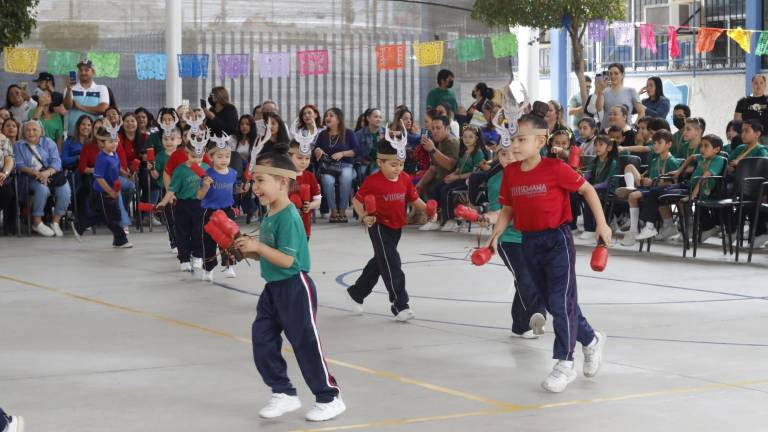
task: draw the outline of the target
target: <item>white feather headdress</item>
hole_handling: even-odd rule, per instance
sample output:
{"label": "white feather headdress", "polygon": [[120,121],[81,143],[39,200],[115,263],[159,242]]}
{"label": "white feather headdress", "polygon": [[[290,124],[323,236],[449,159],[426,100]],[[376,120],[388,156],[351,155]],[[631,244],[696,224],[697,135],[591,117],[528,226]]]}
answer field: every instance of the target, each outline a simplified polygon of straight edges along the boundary
{"label": "white feather headdress", "polygon": [[394,136],[395,131],[390,130],[388,126],[386,129],[385,136],[385,140],[392,145],[392,146],[397,152],[397,158],[400,160],[405,160],[406,158],[407,134],[407,130],[404,125],[404,123],[401,119],[400,123],[401,127],[401,136],[398,138]]}

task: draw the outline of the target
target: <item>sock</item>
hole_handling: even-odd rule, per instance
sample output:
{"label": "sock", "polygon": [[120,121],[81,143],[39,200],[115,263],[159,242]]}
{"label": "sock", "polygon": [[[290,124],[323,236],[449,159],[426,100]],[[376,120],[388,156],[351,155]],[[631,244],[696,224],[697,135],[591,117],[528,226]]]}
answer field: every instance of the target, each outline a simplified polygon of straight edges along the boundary
{"label": "sock", "polygon": [[668,227],[668,226],[672,225],[672,218],[668,218],[670,219],[663,219],[663,225],[664,227]]}
{"label": "sock", "polygon": [[629,231],[636,234],[639,233],[639,229],[638,225],[639,219],[639,208],[630,208],[629,212],[630,214],[630,224]]}
{"label": "sock", "polygon": [[624,175],[625,183],[627,188],[634,188],[635,186],[635,181],[634,177],[632,173],[625,173]]}
{"label": "sock", "polygon": [[598,337],[596,333],[592,341],[586,346],[590,348],[593,347],[597,344],[598,340]]}
{"label": "sock", "polygon": [[645,227],[651,229],[655,228],[655,224],[652,222],[646,222],[645,225]]}
{"label": "sock", "polygon": [[558,363],[562,364],[562,365],[572,369],[574,366],[574,362],[572,361],[563,360],[559,360]]}

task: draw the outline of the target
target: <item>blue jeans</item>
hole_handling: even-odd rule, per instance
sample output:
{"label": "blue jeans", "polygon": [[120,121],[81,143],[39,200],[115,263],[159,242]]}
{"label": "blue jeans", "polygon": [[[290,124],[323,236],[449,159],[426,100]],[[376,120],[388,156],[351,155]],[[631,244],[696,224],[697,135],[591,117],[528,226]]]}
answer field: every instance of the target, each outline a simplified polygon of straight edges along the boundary
{"label": "blue jeans", "polygon": [[[349,206],[352,184],[355,174],[352,164],[341,163],[341,173],[338,177],[328,174],[321,174],[320,179],[322,187],[322,193],[327,199],[330,210],[337,210],[345,211]],[[335,186],[337,179],[339,183],[339,196],[337,201]]]}
{"label": "blue jeans", "polygon": [[131,225],[131,221],[129,213],[127,210],[126,201],[130,201],[132,194],[135,190],[135,186],[133,182],[125,177],[120,176],[121,190],[121,198],[123,198],[119,200],[119,206],[121,218],[121,226],[125,227],[129,227]]}
{"label": "blue jeans", "polygon": [[[30,178],[29,181],[29,190],[33,193],[32,200],[32,216],[37,217],[42,217],[45,212],[45,205],[51,193],[51,187],[42,184],[35,180]],[[65,213],[70,203],[71,195],[71,190],[68,182],[63,185],[54,189],[53,193],[55,197],[54,215],[62,217]]]}

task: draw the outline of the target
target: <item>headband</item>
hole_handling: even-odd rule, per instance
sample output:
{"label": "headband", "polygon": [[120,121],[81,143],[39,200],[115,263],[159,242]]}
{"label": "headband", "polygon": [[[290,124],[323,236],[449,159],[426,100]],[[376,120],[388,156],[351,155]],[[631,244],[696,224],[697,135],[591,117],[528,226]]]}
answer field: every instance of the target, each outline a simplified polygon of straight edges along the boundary
{"label": "headband", "polygon": [[198,155],[202,155],[205,151],[207,145],[210,138],[210,130],[206,128],[206,129],[202,131],[202,134],[190,133],[189,140],[194,152]]}
{"label": "headband", "polygon": [[380,160],[394,160],[401,161],[404,159],[401,159],[398,155],[394,154],[387,154],[379,153],[377,152],[376,158]]}
{"label": "headband", "polygon": [[227,133],[222,131],[222,136],[220,137],[215,136],[211,135],[209,139],[210,141],[214,142],[216,147],[219,149],[224,149],[229,147],[230,139],[231,138]]}
{"label": "headband", "polygon": [[[403,121],[401,119],[400,123],[402,132],[400,138],[396,138],[394,134],[395,131],[390,130],[388,126],[385,133],[385,140],[397,151],[396,158],[400,160],[405,160],[406,156],[407,134],[407,130],[404,125]],[[379,159],[387,160],[383,158]]]}
{"label": "headband", "polygon": [[111,125],[109,121],[110,120],[105,120],[103,127],[109,132],[113,140],[116,140],[118,137],[118,133],[120,129],[122,126],[122,119],[120,122],[117,126],[113,127]]}
{"label": "headband", "polygon": [[[200,129],[200,125],[204,122],[205,118],[196,119],[192,119],[190,115],[191,110],[184,113],[184,119],[190,127],[190,131],[194,134],[198,133]],[[193,112],[196,118],[197,114]]]}
{"label": "headband", "polygon": [[544,136],[544,137],[548,136],[548,129],[538,129],[527,127],[519,128],[514,136]]}
{"label": "headband", "polygon": [[163,131],[163,135],[168,137],[171,136],[173,129],[175,128],[179,121],[178,116],[174,110],[173,112],[171,112],[174,118],[173,122],[169,124],[167,124],[160,122],[159,126]]}
{"label": "headband", "polygon": [[273,167],[271,166],[259,165],[255,165],[252,170],[253,173],[260,174],[266,174],[279,176],[284,177],[295,180],[297,176],[297,172],[292,170]]}

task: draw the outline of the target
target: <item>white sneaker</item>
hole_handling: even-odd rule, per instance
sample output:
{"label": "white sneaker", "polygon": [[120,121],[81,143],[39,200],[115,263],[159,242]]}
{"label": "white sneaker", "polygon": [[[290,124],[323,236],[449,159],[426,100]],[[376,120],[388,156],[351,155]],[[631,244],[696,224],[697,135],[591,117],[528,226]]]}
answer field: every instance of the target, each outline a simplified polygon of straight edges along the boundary
{"label": "white sneaker", "polygon": [[447,232],[454,232],[459,225],[455,220],[448,220],[440,229],[440,231]]}
{"label": "white sneaker", "polygon": [[163,223],[160,221],[154,216],[152,216],[151,219],[151,224],[156,227],[163,226]]}
{"label": "white sneaker", "polygon": [[428,221],[428,222],[420,227],[419,228],[420,231],[433,231],[438,230],[442,227],[441,226],[438,222],[434,222]]}
{"label": "white sneaker", "polygon": [[53,230],[56,237],[63,237],[64,235],[62,230],[61,229],[59,224],[55,222],[51,224],[52,231]]}
{"label": "white sneaker", "polygon": [[340,397],[336,397],[334,400],[328,403],[320,403],[316,402],[313,408],[307,413],[305,418],[309,421],[318,422],[330,420],[336,417],[345,411],[346,407],[343,401]]}
{"label": "white sneaker", "polygon": [[32,226],[32,230],[42,236],[47,237],[53,237],[55,236],[55,232],[49,227],[43,223],[42,222],[37,225]]}
{"label": "white sneaker", "polygon": [[469,223],[460,223],[454,230],[454,232],[459,233],[468,233],[469,231]]}
{"label": "white sneaker", "polygon": [[194,257],[191,257],[192,268],[195,269],[202,269],[203,265],[203,261],[202,258],[198,258],[193,256]]}
{"label": "white sneaker", "polygon": [[538,339],[539,335],[534,334],[533,330],[529,330],[521,334],[519,334],[512,332],[512,336],[515,337],[525,339]]}
{"label": "white sneaker", "polygon": [[233,267],[229,266],[223,271],[225,277],[228,278],[236,278],[237,276],[235,272]]}
{"label": "white sneaker", "polygon": [[532,332],[536,335],[543,335],[546,323],[546,319],[543,314],[537,312],[532,315],[529,321],[529,325]]}
{"label": "white sneaker", "polygon": [[764,235],[757,236],[755,237],[754,246],[756,248],[763,248],[768,241],[768,234],[762,234]]}
{"label": "white sneaker", "polygon": [[205,272],[201,272],[201,276],[200,276],[202,281],[213,282],[213,272],[211,271],[203,271]]}
{"label": "white sneaker", "polygon": [[617,198],[624,200],[628,199],[628,197],[632,192],[636,191],[636,188],[622,187],[615,189],[615,194]]}
{"label": "white sneaker", "polygon": [[175,248],[171,248],[170,251],[173,255],[177,255],[178,253],[178,249],[174,247]]}
{"label": "white sneaker", "polygon": [[113,248],[118,249],[128,249],[133,248],[134,245],[132,243],[128,242],[125,243],[121,245],[113,245]]}
{"label": "white sneaker", "polygon": [[666,240],[672,237],[677,234],[678,234],[678,230],[676,225],[672,224],[670,224],[666,226],[663,226],[656,238],[658,240]]}
{"label": "white sneaker", "polygon": [[652,225],[648,225],[646,224],[640,232],[640,233],[635,236],[636,241],[637,240],[644,240],[655,237],[659,234],[655,227]]}
{"label": "white sneaker", "polygon": [[396,320],[400,322],[405,322],[415,318],[415,313],[409,309],[406,309],[401,311],[395,316]]}
{"label": "white sneaker", "polygon": [[24,432],[24,421],[22,417],[18,416],[8,416],[8,424],[5,430],[7,432]]}
{"label": "white sneaker", "polygon": [[[703,231],[701,234],[701,241],[702,243],[706,241],[708,239],[716,235],[720,232],[720,228],[717,226],[714,227],[708,230]],[[755,245],[757,246],[757,238],[756,241]]]}
{"label": "white sneaker", "polygon": [[180,264],[180,271],[185,272],[191,272],[193,271],[191,263],[187,262],[184,262]]}
{"label": "white sneaker", "polygon": [[271,398],[268,402],[266,406],[262,408],[259,412],[260,417],[269,419],[279,417],[285,414],[296,410],[301,407],[301,403],[298,397],[280,393],[273,393]]}
{"label": "white sneaker", "polygon": [[591,347],[587,346],[583,346],[582,349],[584,357],[583,372],[585,377],[592,377],[596,376],[600,369],[602,361],[602,355],[604,347],[607,341],[607,335],[601,331],[595,330],[595,337],[598,341]]}
{"label": "white sneaker", "polygon": [[354,314],[358,315],[362,315],[364,312],[363,304],[359,303],[354,300],[346,289],[344,291],[346,299],[347,299],[351,309]]}
{"label": "white sneaker", "polygon": [[595,240],[596,236],[595,232],[585,231],[577,237],[581,240]]}
{"label": "white sneaker", "polygon": [[126,227],[123,228],[124,233],[127,235],[131,234],[130,233],[130,228],[126,226]]}
{"label": "white sneaker", "polygon": [[544,389],[553,393],[559,393],[565,390],[568,385],[576,379],[577,374],[574,368],[566,366],[563,361],[558,361],[555,365],[550,373],[541,384]]}
{"label": "white sneaker", "polygon": [[619,243],[623,246],[632,246],[636,244],[636,234],[633,232],[627,232]]}

